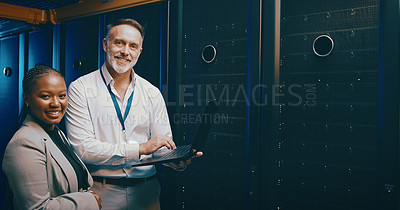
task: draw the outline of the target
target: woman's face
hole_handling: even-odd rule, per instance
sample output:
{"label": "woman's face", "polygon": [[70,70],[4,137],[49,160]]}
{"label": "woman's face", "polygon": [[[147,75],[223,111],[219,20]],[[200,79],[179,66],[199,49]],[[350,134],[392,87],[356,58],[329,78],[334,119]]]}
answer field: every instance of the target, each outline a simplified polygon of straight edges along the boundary
{"label": "woman's face", "polygon": [[56,73],[48,73],[39,78],[33,86],[31,92],[24,96],[25,104],[26,102],[29,106],[30,113],[39,120],[41,121],[42,125],[51,130],[54,129],[55,124],[58,124],[64,116],[68,103],[66,86],[64,80],[61,76]]}

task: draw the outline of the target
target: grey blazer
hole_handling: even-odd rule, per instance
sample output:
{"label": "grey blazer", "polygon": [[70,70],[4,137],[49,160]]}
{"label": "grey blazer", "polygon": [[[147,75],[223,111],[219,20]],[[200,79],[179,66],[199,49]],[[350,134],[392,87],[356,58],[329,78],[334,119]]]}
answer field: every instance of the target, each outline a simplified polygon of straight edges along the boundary
{"label": "grey blazer", "polygon": [[[13,201],[15,209],[98,209],[98,205],[94,196],[89,192],[78,191],[78,183],[76,175],[73,168],[69,162],[42,127],[33,121],[29,114],[24,122],[22,127],[16,132],[8,144],[4,155],[2,168],[6,175],[11,189],[14,195]],[[88,171],[88,180],[90,187],[94,183]]]}

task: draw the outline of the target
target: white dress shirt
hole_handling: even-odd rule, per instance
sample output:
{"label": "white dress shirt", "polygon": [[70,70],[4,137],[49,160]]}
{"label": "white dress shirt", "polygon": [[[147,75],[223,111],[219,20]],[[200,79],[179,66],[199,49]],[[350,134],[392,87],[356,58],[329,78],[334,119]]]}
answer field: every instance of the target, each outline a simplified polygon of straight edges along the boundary
{"label": "white dress shirt", "polygon": [[[132,161],[137,161],[141,158],[146,158],[146,156],[139,157],[139,144],[148,141],[152,136],[161,135],[166,135],[172,138],[172,133],[164,100],[159,90],[150,83],[132,71],[132,80],[126,92],[123,101],[114,88],[114,81],[104,64],[100,69],[79,78],[70,84],[68,92],[69,103],[66,114],[66,123],[67,133],[72,145],[85,163],[90,171],[92,176],[111,177],[148,177],[155,174],[156,170],[154,166],[131,167]],[[100,71],[103,73],[105,81],[111,88],[112,93],[116,96],[117,101],[123,116],[126,108],[129,96],[133,93],[133,99],[129,114],[125,120],[125,135],[124,133],[108,89],[102,78]]]}

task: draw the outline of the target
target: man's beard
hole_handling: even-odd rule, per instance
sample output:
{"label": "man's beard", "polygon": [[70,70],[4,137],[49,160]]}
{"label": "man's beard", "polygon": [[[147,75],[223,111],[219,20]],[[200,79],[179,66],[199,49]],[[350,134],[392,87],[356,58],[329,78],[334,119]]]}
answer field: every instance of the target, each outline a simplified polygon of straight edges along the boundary
{"label": "man's beard", "polygon": [[119,64],[115,58],[114,59],[114,55],[110,55],[110,53],[107,53],[108,60],[111,66],[118,74],[122,74],[126,72],[132,68],[134,66],[132,66],[128,64]]}

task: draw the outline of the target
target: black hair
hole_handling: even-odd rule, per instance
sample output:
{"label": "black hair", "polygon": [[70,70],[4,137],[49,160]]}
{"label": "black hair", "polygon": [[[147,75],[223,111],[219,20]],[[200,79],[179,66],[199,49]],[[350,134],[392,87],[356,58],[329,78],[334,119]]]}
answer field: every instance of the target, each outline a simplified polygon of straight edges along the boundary
{"label": "black hair", "polygon": [[[23,79],[22,85],[23,87],[23,93],[26,94],[30,94],[33,89],[34,85],[36,84],[37,80],[44,76],[45,76],[45,74],[55,73],[63,78],[65,77],[61,74],[61,73],[54,69],[50,67],[43,65],[38,65],[31,69],[27,72],[26,73]],[[28,107],[24,104],[20,113],[15,130],[18,130],[20,127],[25,118],[28,113]]]}
{"label": "black hair", "polygon": [[107,33],[106,37],[108,40],[109,34],[110,32],[113,27],[120,25],[128,25],[133,27],[137,29],[141,34],[142,39],[144,40],[145,32],[145,31],[144,27],[135,20],[134,19],[124,18],[120,18],[111,23],[107,25]]}

